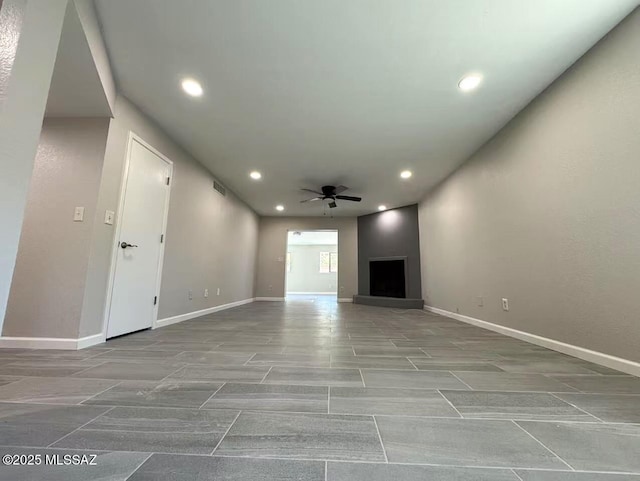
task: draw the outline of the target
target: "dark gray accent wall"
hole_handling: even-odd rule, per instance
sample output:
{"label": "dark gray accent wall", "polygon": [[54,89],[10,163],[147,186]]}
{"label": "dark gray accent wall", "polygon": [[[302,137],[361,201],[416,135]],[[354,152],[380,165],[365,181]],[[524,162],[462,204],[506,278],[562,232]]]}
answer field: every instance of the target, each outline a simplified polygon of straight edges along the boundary
{"label": "dark gray accent wall", "polygon": [[418,219],[418,204],[408,206],[368,215],[358,217],[358,291],[360,295],[369,295],[369,260],[373,258],[399,256],[407,257],[407,283],[406,290],[407,298],[422,299],[421,285],[420,250]]}

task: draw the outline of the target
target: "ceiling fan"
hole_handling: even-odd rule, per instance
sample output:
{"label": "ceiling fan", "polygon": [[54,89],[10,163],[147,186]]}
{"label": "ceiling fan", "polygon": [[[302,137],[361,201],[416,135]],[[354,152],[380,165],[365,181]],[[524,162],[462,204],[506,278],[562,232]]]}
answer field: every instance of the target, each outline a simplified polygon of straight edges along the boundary
{"label": "ceiling fan", "polygon": [[339,195],[340,194],[348,189],[348,187],[341,185],[337,187],[329,185],[320,187],[322,192],[310,189],[300,189],[303,191],[317,194],[318,196],[310,199],[302,200],[301,203],[325,200],[330,200],[329,207],[333,208],[337,207],[336,199],[349,201],[360,202],[363,198],[351,196]]}

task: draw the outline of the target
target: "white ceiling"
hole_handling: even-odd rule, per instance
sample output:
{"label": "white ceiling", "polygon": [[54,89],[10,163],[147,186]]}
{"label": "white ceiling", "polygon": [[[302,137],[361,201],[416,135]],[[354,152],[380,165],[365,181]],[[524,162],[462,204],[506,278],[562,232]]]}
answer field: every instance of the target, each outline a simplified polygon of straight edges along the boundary
{"label": "white ceiling", "polygon": [[69,2],[65,14],[64,22],[49,92],[45,116],[50,117],[93,117],[110,116],[111,112],[90,49],[89,45],[73,1]]}
{"label": "white ceiling", "polygon": [[[120,90],[155,120],[261,215],[323,215],[322,202],[299,204],[308,196],[297,189],[343,184],[352,188],[344,194],[364,197],[363,203],[340,202],[333,215],[358,215],[375,211],[379,203],[394,207],[415,202],[450,173],[637,5],[637,0],[95,0]],[[477,91],[464,94],[456,87],[460,77],[469,72],[482,72],[485,81]],[[183,76],[194,76],[202,83],[205,93],[200,99],[187,98],[178,87]],[[410,168],[415,174],[408,182],[399,179],[398,172]],[[247,176],[253,168],[262,171],[263,179],[257,183]],[[277,203],[286,205],[283,214],[273,210]]]}
{"label": "white ceiling", "polygon": [[295,231],[290,231],[288,234],[288,245],[337,245],[338,241],[338,236],[337,231],[298,231],[300,235],[295,235]]}

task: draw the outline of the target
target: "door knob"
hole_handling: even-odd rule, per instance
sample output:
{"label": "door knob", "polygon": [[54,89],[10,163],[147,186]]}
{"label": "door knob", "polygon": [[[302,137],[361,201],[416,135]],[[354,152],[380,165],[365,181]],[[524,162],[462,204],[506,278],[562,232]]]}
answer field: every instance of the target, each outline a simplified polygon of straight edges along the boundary
{"label": "door knob", "polygon": [[129,247],[132,248],[139,247],[136,245],[130,244],[126,242],[122,242],[120,245],[121,248],[125,249]]}

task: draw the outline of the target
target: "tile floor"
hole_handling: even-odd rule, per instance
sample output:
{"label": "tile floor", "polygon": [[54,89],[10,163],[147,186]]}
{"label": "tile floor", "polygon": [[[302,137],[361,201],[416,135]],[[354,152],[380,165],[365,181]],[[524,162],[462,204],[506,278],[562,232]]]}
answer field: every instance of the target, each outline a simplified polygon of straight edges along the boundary
{"label": "tile floor", "polygon": [[524,481],[640,481],[640,379],[423,311],[390,309],[344,304],[319,297],[295,299],[285,303],[259,302],[152,331],[139,332],[81,351],[0,349],[0,451],[4,454],[97,454],[96,466],[0,466],[0,480],[154,480],[269,480],[344,481],[431,480]]}

